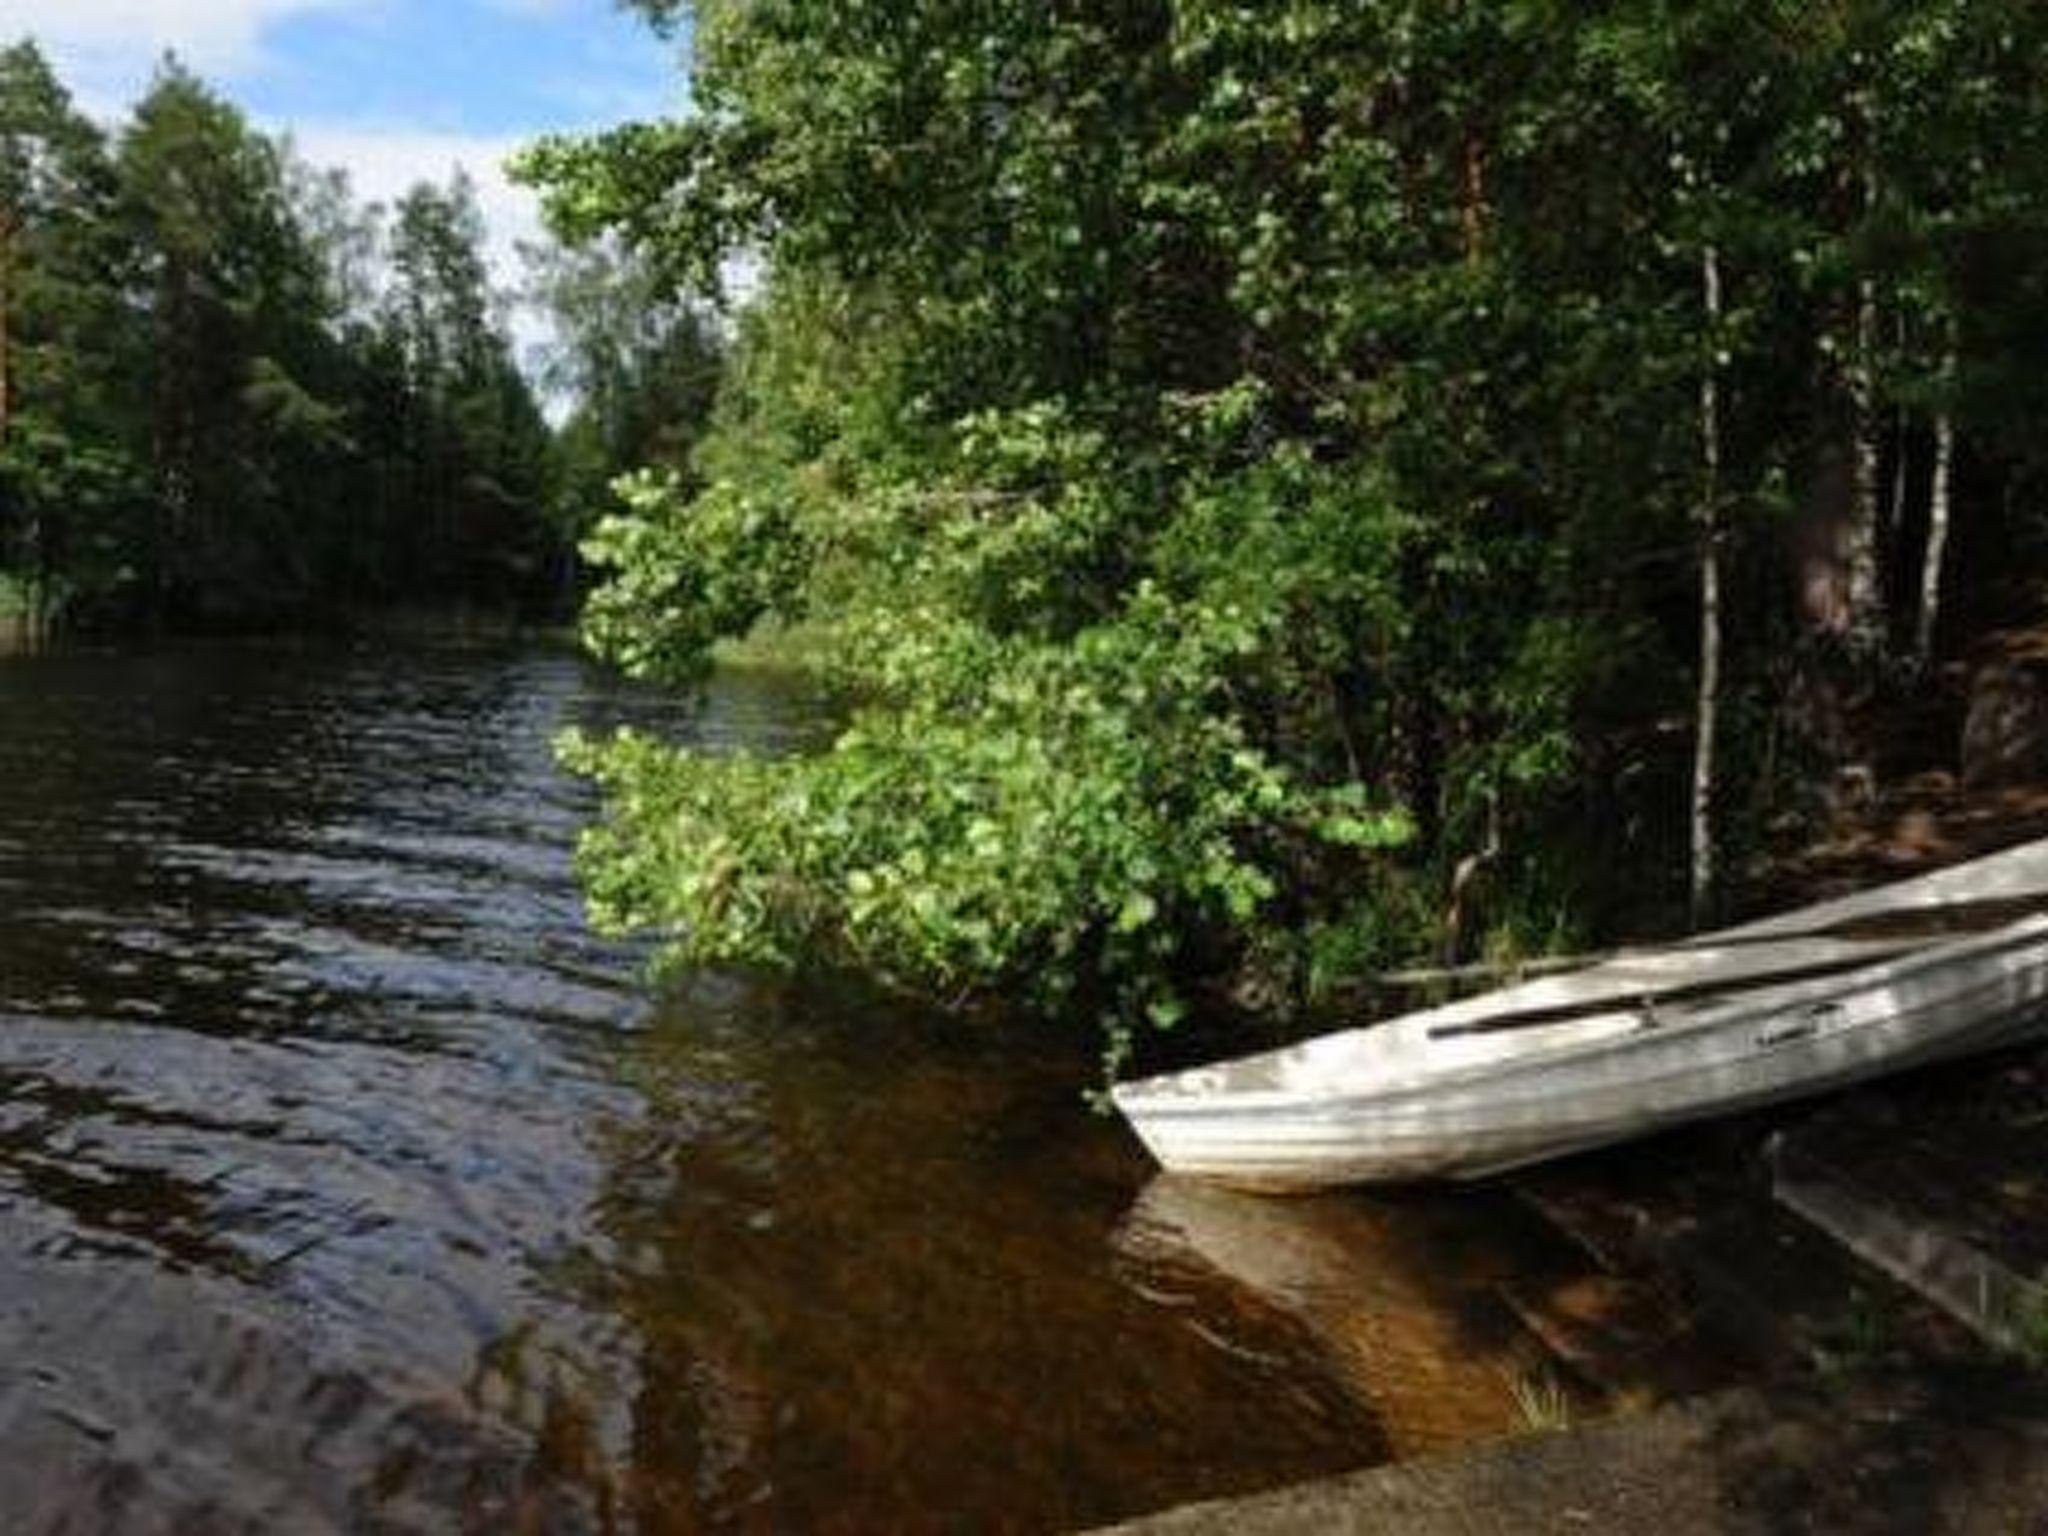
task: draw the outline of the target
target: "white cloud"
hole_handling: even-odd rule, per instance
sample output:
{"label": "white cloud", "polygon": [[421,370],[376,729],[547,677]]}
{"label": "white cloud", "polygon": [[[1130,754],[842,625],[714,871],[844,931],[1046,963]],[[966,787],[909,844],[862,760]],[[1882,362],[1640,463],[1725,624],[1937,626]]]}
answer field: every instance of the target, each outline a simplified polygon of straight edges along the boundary
{"label": "white cloud", "polygon": [[264,31],[280,19],[310,11],[359,7],[376,0],[0,0],[0,39],[32,35],[52,53],[75,66],[90,98],[145,69],[166,49],[174,49],[202,73],[240,73],[256,64]]}
{"label": "white cloud", "polygon": [[[528,140],[521,136],[465,135],[377,125],[305,122],[290,125],[289,134],[299,156],[311,165],[348,171],[358,200],[391,205],[421,181],[445,185],[458,168],[470,175],[489,233],[488,250],[495,281],[507,291],[517,287],[523,277],[516,246],[542,239],[543,229],[537,198],[528,190],[509,181],[504,162]],[[545,339],[542,320],[523,305],[513,311],[514,338],[524,350]]]}
{"label": "white cloud", "polygon": [[504,170],[506,160],[528,140],[525,136],[474,135],[391,126],[317,122],[273,125],[273,131],[288,132],[301,158],[313,165],[348,170],[359,200],[391,204],[421,180],[444,185],[459,167],[475,182],[478,200],[490,228],[494,264],[502,271],[511,272],[515,242],[540,238],[541,224],[537,200],[530,191],[512,183]]}
{"label": "white cloud", "polygon": [[[246,80],[278,62],[266,53],[266,37],[283,20],[315,12],[388,13],[396,0],[0,0],[0,45],[28,35],[40,43],[85,110],[110,123],[124,116],[145,88],[160,55],[172,49],[204,78],[214,82]],[[524,277],[516,246],[543,237],[537,198],[507,178],[503,163],[529,136],[469,133],[395,120],[299,119],[257,119],[258,128],[290,137],[301,157],[312,165],[347,169],[359,200],[391,204],[421,180],[444,185],[458,166],[472,178],[489,233],[489,256],[496,283],[511,291]],[[545,338],[545,323],[527,306],[512,311],[516,339],[524,351]],[[559,12],[565,0],[487,0],[496,9],[535,17]],[[574,103],[586,121],[626,115],[619,102]],[[577,75],[563,90],[592,88]],[[437,6],[449,0],[415,0]]]}

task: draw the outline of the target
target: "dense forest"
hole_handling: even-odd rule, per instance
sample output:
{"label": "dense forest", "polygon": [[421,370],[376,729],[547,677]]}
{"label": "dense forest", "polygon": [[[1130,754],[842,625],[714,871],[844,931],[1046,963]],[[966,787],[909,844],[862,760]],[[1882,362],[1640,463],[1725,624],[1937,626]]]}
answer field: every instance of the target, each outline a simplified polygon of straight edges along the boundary
{"label": "dense forest", "polygon": [[611,794],[585,865],[604,922],[661,932],[683,962],[846,965],[922,997],[1108,1021],[1116,1053],[1194,1010],[1290,1015],[1397,959],[1552,949],[1713,911],[1760,840],[1869,767],[1872,716],[1925,688],[1967,615],[2038,613],[2048,515],[2048,16],[2017,0],[1439,5],[1199,0],[989,5],[641,0],[636,9],[691,44],[691,114],[538,145],[521,161],[564,244],[529,253],[529,301],[554,317],[544,368],[521,370],[465,181],[367,206],[169,59],[125,122],[89,121],[31,43],[0,52],[0,615],[37,630],[202,631],[342,624],[394,607],[565,614],[595,567],[586,633],[630,672],[691,684],[725,641],[772,629],[847,692],[850,725],[829,750],[789,760],[699,755],[633,737],[567,746]]}
{"label": "dense forest", "polygon": [[82,115],[33,42],[0,51],[0,621],[37,632],[192,633],[350,625],[396,609],[565,618],[576,594],[575,536],[608,502],[607,481],[624,464],[683,461],[717,362],[715,335],[694,310],[649,305],[629,329],[615,319],[647,285],[632,261],[598,252],[533,252],[535,301],[559,317],[550,363],[571,413],[558,434],[514,355],[507,296],[494,290],[475,190],[458,172],[446,185],[419,184],[390,207],[359,203],[343,173],[312,167],[171,59],[124,122],[109,130]]}
{"label": "dense forest", "polygon": [[1714,907],[1731,860],[1863,755],[1870,703],[1920,687],[1951,631],[1955,584],[2024,606],[2048,530],[2048,12],[2019,0],[1429,5],[1346,0],[928,3],[869,0],[642,0],[639,9],[692,40],[691,116],[539,145],[522,162],[562,235],[632,250],[673,296],[750,291],[695,478],[640,476],[588,546],[607,575],[587,618],[601,650],[647,676],[696,677],[721,639],[780,625],[850,689],[854,720],[830,751],[790,761],[696,755],[635,738],[569,744],[612,797],[585,861],[604,918],[668,935],[679,960],[779,965],[826,958],[950,1004],[987,999],[1110,1021],[1117,1050],[1200,1007],[1291,1010],[1377,964],[1416,953],[1545,948]]}

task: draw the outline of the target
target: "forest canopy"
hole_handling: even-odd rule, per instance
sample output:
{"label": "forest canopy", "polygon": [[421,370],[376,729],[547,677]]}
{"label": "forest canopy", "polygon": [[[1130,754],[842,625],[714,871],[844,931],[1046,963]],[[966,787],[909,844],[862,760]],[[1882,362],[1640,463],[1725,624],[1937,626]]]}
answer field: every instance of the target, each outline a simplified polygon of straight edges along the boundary
{"label": "forest canopy", "polygon": [[698,755],[633,737],[570,744],[611,798],[584,860],[602,918],[666,935],[679,961],[848,965],[939,1000],[995,999],[1109,1021],[1116,1047],[1206,1001],[1288,1010],[1374,965],[1427,949],[1544,948],[1717,897],[1720,870],[1808,785],[1857,759],[1860,704],[1923,675],[1943,644],[1947,587],[2040,568],[2048,341],[2048,12],[2019,0],[1429,5],[1352,1],[704,0],[639,7],[693,40],[692,115],[538,146],[524,160],[561,235],[632,252],[667,295],[705,298],[747,273],[730,366],[691,470],[638,477],[587,546],[605,576],[586,621],[596,646],[638,674],[690,681],[721,642],[769,623],[805,633],[857,706],[830,750],[789,760]]}
{"label": "forest canopy", "polygon": [[34,43],[0,49],[0,615],[36,630],[192,632],[334,623],[353,613],[410,605],[543,613],[568,599],[574,574],[571,538],[555,488],[552,436],[534,389],[515,362],[504,300],[492,287],[475,191],[465,179],[416,186],[389,208],[360,204],[342,173],[312,167],[171,58],[126,119],[109,129],[83,116]]}

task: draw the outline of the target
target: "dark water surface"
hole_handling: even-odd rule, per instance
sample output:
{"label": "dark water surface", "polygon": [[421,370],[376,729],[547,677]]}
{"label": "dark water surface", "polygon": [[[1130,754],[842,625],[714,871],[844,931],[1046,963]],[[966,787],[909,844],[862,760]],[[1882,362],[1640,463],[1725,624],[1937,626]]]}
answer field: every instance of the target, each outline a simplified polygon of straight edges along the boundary
{"label": "dark water surface", "polygon": [[22,1531],[1059,1529],[1376,1460],[1482,1429],[1505,1410],[1506,1358],[1470,1303],[1499,1262],[1463,1208],[1346,1206],[1346,1264],[1383,1243],[1337,1348],[1272,1291],[1315,1292],[1325,1259],[1255,1209],[1157,1187],[1132,1143],[1079,1104],[1086,1062],[941,1030],[841,986],[705,978],[652,995],[637,951],[586,932],[568,858],[589,797],[552,767],[548,739],[564,724],[630,723],[717,746],[787,749],[821,728],[821,706],[764,674],[724,680],[701,710],[624,688],[567,656],[544,652],[363,654],[235,649],[0,659],[0,1529]]}

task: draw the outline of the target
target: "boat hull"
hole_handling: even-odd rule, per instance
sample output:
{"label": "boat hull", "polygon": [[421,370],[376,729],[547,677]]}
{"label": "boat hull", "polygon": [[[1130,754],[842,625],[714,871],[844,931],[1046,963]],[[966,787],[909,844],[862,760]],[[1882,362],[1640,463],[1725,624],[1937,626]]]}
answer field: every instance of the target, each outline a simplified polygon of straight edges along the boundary
{"label": "boat hull", "polygon": [[1262,1191],[1310,1190],[1335,1185],[1475,1177],[1657,1132],[1689,1122],[1827,1092],[1911,1067],[2032,1039],[2048,1024],[2048,920],[2029,921],[1821,982],[1779,987],[1696,1011],[1677,1023],[1647,1017],[1614,1037],[1497,1061],[1476,1069],[1388,1085],[1336,1076],[1319,1083],[1308,1066],[1290,1080],[1267,1059],[1244,1092],[1230,1090],[1230,1065],[1211,1071],[1196,1092],[1183,1076],[1118,1089],[1116,1101],[1160,1163],[1171,1171]]}

